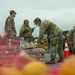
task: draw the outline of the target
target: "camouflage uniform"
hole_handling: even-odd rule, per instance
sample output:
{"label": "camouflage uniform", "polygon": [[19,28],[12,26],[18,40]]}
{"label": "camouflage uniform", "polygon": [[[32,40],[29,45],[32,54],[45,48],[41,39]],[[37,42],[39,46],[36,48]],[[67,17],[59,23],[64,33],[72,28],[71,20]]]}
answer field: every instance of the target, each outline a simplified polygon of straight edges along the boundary
{"label": "camouflage uniform", "polygon": [[[16,31],[14,19],[12,16],[8,16],[10,17],[7,17],[5,24],[5,29],[4,27],[5,31],[9,32],[13,35],[16,35]],[[14,12],[15,14],[17,13],[13,10],[9,12],[12,13]]]}
{"label": "camouflage uniform", "polygon": [[[19,35],[20,37],[24,37],[24,41],[25,40],[29,42],[31,41],[32,34],[33,30],[33,28],[29,27],[28,23],[27,25],[23,24],[20,30],[20,34]],[[28,20],[24,20],[27,22],[28,22]],[[30,37],[30,41],[29,39]]]}
{"label": "camouflage uniform", "polygon": [[45,20],[40,23],[42,24],[37,26],[40,26],[40,30],[39,34],[40,32],[39,37],[39,41],[38,39],[39,43],[40,43],[42,39],[44,34],[48,34],[46,35],[50,36],[50,47],[51,59],[54,59],[55,60],[57,52],[58,52],[60,59],[63,59],[63,35],[62,30],[53,23],[48,20]]}
{"label": "camouflage uniform", "polygon": [[69,46],[73,53],[75,54],[75,27],[74,25],[73,29],[72,29],[67,33],[67,37],[66,35],[69,45]]}

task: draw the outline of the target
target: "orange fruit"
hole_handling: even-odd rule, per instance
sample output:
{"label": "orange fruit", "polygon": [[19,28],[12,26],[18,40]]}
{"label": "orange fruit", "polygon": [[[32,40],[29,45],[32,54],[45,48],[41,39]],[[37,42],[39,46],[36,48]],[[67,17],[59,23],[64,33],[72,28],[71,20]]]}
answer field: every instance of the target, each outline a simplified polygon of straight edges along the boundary
{"label": "orange fruit", "polygon": [[17,69],[13,67],[3,67],[1,71],[1,75],[22,75],[22,72],[21,72]]}
{"label": "orange fruit", "polygon": [[50,74],[40,74],[43,75],[52,75]]}
{"label": "orange fruit", "polygon": [[75,57],[71,57],[71,58],[66,60],[61,66],[59,73],[59,75],[75,75]]}
{"label": "orange fruit", "polygon": [[1,68],[0,66],[0,75],[1,75],[2,66]]}
{"label": "orange fruit", "polygon": [[41,74],[44,75],[52,75],[50,74]]}
{"label": "orange fruit", "polygon": [[25,75],[37,75],[46,74],[48,70],[47,66],[43,63],[41,62],[37,62],[35,61],[34,63],[34,61],[24,66],[23,73]]}

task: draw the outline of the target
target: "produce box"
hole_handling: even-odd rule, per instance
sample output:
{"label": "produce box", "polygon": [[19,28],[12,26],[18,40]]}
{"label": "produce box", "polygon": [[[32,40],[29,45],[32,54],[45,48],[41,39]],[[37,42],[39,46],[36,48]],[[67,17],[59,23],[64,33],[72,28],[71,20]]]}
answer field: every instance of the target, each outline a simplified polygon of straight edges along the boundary
{"label": "produce box", "polygon": [[28,48],[24,49],[27,54],[31,57],[32,57],[37,60],[44,62],[45,62],[45,50],[42,48],[29,48],[27,49]]}
{"label": "produce box", "polygon": [[23,49],[30,49],[28,48],[32,49],[30,48],[35,48],[35,44],[33,43],[27,43],[25,44],[24,44],[20,47]]}

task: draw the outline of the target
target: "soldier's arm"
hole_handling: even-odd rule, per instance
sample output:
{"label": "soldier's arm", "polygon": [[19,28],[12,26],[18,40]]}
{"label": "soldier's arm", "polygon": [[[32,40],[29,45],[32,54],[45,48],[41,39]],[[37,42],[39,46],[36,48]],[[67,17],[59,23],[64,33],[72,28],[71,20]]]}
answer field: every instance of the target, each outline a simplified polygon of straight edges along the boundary
{"label": "soldier's arm", "polygon": [[15,26],[15,23],[13,26],[13,35],[16,35],[17,34]]}
{"label": "soldier's arm", "polygon": [[27,27],[28,34],[27,32],[27,36],[31,37],[33,30],[34,29],[30,27],[28,29]]}
{"label": "soldier's arm", "polygon": [[20,34],[21,34],[25,33],[26,29],[26,28],[22,26],[20,30]]}
{"label": "soldier's arm", "polygon": [[5,24],[4,29],[5,33],[7,30],[7,25]]}
{"label": "soldier's arm", "polygon": [[39,37],[38,42],[40,43],[42,41],[43,37],[44,34],[46,29],[45,28],[43,24],[40,28]]}
{"label": "soldier's arm", "polygon": [[32,28],[31,30],[33,33],[34,29],[34,28]]}
{"label": "soldier's arm", "polygon": [[5,31],[9,31],[11,34],[12,30],[12,26],[11,19],[9,18],[6,20]]}
{"label": "soldier's arm", "polygon": [[39,36],[39,40],[37,41],[41,42],[43,38],[43,36],[46,32],[46,30],[50,24],[51,22],[49,20],[46,20],[42,21],[40,28]]}
{"label": "soldier's arm", "polygon": [[34,27],[33,29],[32,27],[32,33],[34,31],[36,27]]}
{"label": "soldier's arm", "polygon": [[68,41],[69,43],[70,41],[73,37],[73,29],[69,31],[66,36]]}

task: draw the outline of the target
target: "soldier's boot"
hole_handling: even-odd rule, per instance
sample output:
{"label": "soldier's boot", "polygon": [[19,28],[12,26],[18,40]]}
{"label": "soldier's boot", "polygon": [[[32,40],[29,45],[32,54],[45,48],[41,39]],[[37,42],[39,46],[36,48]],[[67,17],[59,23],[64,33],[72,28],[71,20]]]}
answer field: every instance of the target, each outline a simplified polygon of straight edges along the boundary
{"label": "soldier's boot", "polygon": [[60,63],[64,61],[64,60],[65,59],[61,58],[56,62]]}
{"label": "soldier's boot", "polygon": [[56,64],[56,63],[55,59],[51,59],[48,63],[47,61],[46,64]]}

